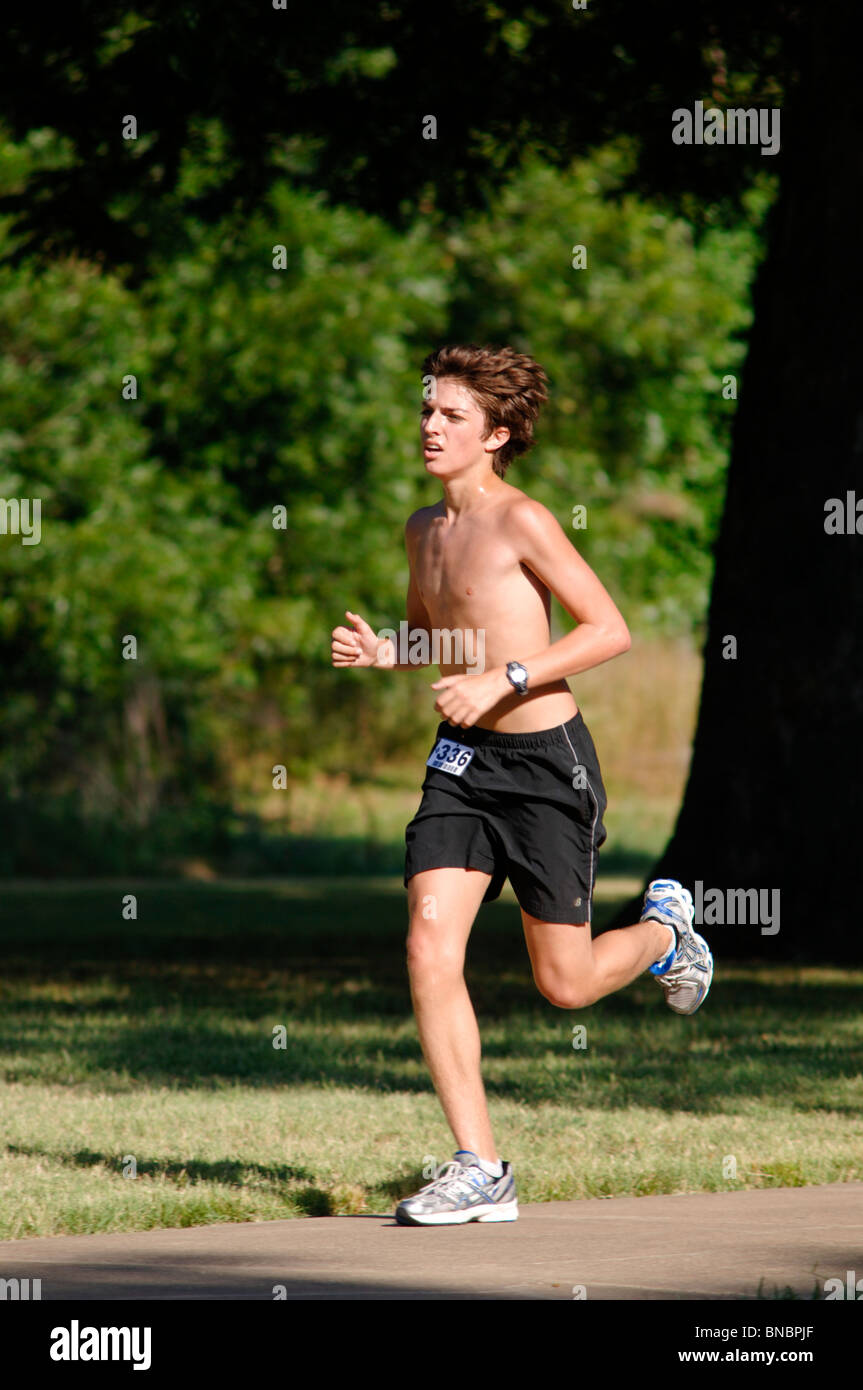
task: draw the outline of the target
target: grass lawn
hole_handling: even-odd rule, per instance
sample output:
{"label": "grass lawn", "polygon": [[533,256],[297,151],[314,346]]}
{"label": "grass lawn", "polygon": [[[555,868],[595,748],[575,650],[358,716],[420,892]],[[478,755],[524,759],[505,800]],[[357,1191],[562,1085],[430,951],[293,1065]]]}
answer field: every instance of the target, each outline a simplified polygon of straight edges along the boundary
{"label": "grass lawn", "polygon": [[[319,878],[289,881],[5,884],[0,1069],[0,1237],[138,1229],[357,1211],[385,1212],[424,1180],[423,1169],[451,1158],[453,1143],[427,1076],[412,1018],[404,963],[405,903],[399,880]],[[516,909],[510,897],[482,909],[469,947],[468,978],[483,1035],[485,1079],[500,1152],[514,1163],[521,1202],[863,1180],[863,971],[722,964],[706,1007],[691,1019],[674,1016],[649,976],[579,1014],[556,1010],[533,987]],[[606,877],[599,880],[598,921],[639,885]],[[137,893],[138,920],[123,920],[122,897]]]}

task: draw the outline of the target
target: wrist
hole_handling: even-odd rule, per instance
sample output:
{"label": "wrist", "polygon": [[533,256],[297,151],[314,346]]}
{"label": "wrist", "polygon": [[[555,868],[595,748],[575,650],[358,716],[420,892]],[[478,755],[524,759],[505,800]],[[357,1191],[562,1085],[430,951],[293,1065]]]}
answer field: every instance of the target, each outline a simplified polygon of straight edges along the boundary
{"label": "wrist", "polygon": [[523,698],[526,694],[529,686],[530,674],[523,662],[519,660],[514,660],[507,663],[504,669],[505,680],[510,692],[514,692]]}
{"label": "wrist", "polygon": [[379,642],[376,654],[372,664],[372,668],[383,669],[391,669],[395,664],[395,645],[391,638],[386,638]]}

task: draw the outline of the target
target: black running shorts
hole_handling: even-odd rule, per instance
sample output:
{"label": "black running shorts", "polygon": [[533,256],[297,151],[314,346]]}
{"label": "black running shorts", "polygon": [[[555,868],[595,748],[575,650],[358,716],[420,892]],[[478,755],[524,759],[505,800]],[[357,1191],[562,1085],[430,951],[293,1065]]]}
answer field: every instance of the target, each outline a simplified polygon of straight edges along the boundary
{"label": "black running shorts", "polygon": [[415,873],[439,867],[474,868],[493,875],[483,901],[496,900],[508,876],[521,907],[532,916],[547,922],[578,924],[590,923],[597,854],[607,835],[601,819],[608,803],[592,738],[579,712],[565,724],[529,734],[499,733],[475,727],[463,729],[442,721],[431,749],[420,807],[406,829],[405,887]]}

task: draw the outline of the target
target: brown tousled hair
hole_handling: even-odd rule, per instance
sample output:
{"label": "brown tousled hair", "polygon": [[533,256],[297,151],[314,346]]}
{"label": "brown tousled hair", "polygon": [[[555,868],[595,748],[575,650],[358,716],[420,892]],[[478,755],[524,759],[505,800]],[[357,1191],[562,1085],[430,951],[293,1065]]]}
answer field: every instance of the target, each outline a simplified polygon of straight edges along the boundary
{"label": "brown tousled hair", "polygon": [[548,398],[546,373],[532,358],[507,347],[481,347],[469,344],[444,346],[426,356],[422,366],[423,375],[458,380],[470,391],[483,413],[486,426],[485,440],[498,427],[508,427],[511,437],[493,455],[493,470],[502,479],[513,457],[524,453],[533,446],[533,428],[541,407]]}

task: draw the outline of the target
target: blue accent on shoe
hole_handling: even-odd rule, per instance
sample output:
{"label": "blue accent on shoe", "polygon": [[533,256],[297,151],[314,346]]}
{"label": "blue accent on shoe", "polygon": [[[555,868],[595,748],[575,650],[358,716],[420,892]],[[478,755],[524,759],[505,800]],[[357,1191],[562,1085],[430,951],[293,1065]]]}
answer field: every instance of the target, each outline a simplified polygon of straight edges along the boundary
{"label": "blue accent on shoe", "polygon": [[651,910],[667,911],[667,905],[675,901],[673,895],[666,895],[662,897],[654,896],[648,899],[651,905]]}
{"label": "blue accent on shoe", "polygon": [[666,957],[655,963],[649,967],[649,973],[656,975],[664,975],[671,967],[677,954],[677,943],[671,949]]}

